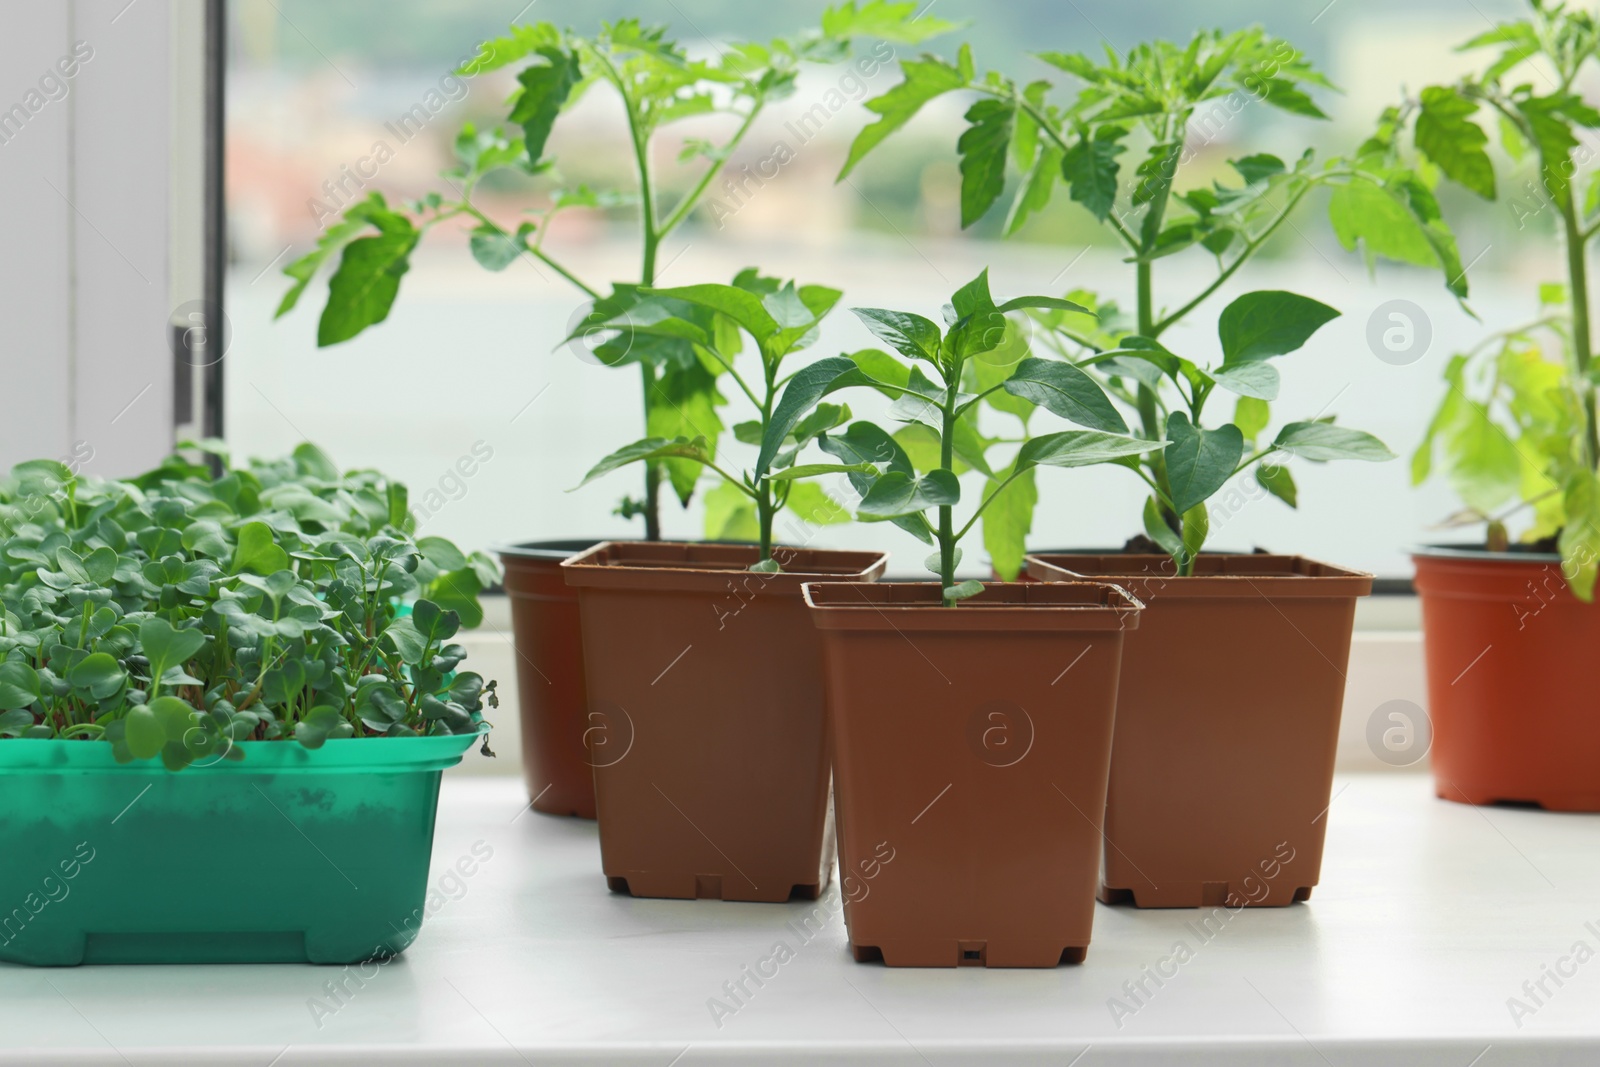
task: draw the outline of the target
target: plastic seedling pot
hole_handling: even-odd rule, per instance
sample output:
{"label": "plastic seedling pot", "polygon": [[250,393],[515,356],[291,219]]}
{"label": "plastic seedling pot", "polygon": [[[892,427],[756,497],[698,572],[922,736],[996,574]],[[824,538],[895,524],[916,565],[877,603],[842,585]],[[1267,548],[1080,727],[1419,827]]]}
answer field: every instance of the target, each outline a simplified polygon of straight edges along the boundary
{"label": "plastic seedling pot", "polygon": [[118,765],[104,742],[9,739],[0,745],[0,961],[48,966],[113,963],[355,963],[400,953],[414,940],[422,921],[441,772],[480,739],[472,734],[434,737],[333,739],[314,751],[292,741],[240,742],[245,757],[169,771],[158,760]]}
{"label": "plastic seedling pot", "polygon": [[751,572],[760,555],[754,545],[608,542],[563,565],[567,581],[579,591],[590,720],[586,736],[594,769],[602,865],[610,888],[636,896],[782,902],[794,895],[815,899],[828,884],[832,865],[829,746],[821,667],[821,641],[800,594],[802,583],[824,577],[870,582],[883,573],[884,553],[779,548],[774,551],[783,573]]}
{"label": "plastic seedling pot", "polygon": [[1568,586],[1559,555],[1493,552],[1439,546],[1415,549],[1416,585],[1422,608],[1432,742],[1430,757],[1438,797],[1477,805],[1505,801],[1533,803],[1551,811],[1600,812],[1600,716],[1596,716],[1591,657],[1600,646],[1600,605],[1578,601]]}
{"label": "plastic seedling pot", "polygon": [[587,699],[583,671],[583,652],[577,590],[567,587],[560,565],[566,559],[594,547],[598,539],[530,542],[498,549],[511,608],[525,784],[534,810],[550,814],[595,818],[594,782],[584,745]]}
{"label": "plastic seedling pot", "polygon": [[829,709],[833,719],[840,878],[850,945],[857,961],[880,960],[888,966],[1048,967],[1084,960],[1093,925],[1104,805],[1123,640],[1140,626],[1138,602],[1116,586],[1094,583],[993,585],[956,608],[942,607],[937,584],[866,585],[813,583],[804,587],[814,623],[823,637]]}
{"label": "plastic seedling pot", "polygon": [[1167,556],[1120,554],[1029,555],[1029,571],[1035,579],[1116,581],[1145,604],[1139,629],[1126,637],[1106,811],[1101,900],[1144,907],[1275,906],[1306,900],[1319,879],[1356,600],[1371,591],[1372,576],[1294,556],[1201,554],[1193,576],[1177,577]]}

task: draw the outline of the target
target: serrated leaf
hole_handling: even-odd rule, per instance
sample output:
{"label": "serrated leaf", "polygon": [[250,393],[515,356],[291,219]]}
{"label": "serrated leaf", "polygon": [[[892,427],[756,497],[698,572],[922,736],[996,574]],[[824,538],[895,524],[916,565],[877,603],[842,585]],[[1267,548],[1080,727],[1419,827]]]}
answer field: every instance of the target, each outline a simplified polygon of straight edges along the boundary
{"label": "serrated leaf", "polygon": [[966,85],[969,75],[959,67],[935,56],[925,55],[921,59],[901,61],[903,80],[878,97],[867,100],[862,106],[881,117],[858,133],[852,144],[838,179],[842,182],[868,153],[890,135],[903,127],[929,101]]}
{"label": "serrated leaf", "polygon": [[1068,185],[1072,199],[1081,204],[1103,223],[1108,218],[1115,205],[1120,165],[1116,158],[1126,149],[1119,139],[1120,130],[1115,127],[1102,127],[1091,139],[1082,136],[1070,146],[1063,156],[1061,165],[1063,181]]}
{"label": "serrated leaf", "polygon": [[1486,150],[1488,136],[1471,118],[1478,110],[1478,104],[1453,87],[1431,86],[1422,90],[1420,111],[1416,120],[1415,137],[1417,149],[1440,167],[1446,176],[1488,200],[1496,199],[1496,186],[1493,166]]}
{"label": "serrated leaf", "polygon": [[1003,193],[1009,146],[1015,128],[1017,109],[1015,100],[984,98],[973,104],[964,117],[971,125],[958,139],[959,169],[961,176],[961,227],[967,228],[983,217]]}

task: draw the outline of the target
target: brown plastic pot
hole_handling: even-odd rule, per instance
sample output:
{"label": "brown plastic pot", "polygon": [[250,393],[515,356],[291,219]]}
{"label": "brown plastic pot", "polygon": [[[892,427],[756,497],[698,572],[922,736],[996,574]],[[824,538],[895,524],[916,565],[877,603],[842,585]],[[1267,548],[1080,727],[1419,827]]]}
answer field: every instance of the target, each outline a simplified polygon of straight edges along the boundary
{"label": "brown plastic pot", "polygon": [[1140,628],[1126,640],[1106,812],[1100,899],[1109,903],[1130,901],[1139,907],[1280,906],[1308,899],[1319,878],[1356,599],[1371,592],[1372,576],[1292,556],[1203,554],[1193,577],[1175,577],[1171,561],[1162,555],[1030,555],[1030,574],[1046,580],[1091,578],[1117,582],[1146,604]]}
{"label": "brown plastic pot", "polygon": [[1431,761],[1437,796],[1465,803],[1527,802],[1555,811],[1600,812],[1600,717],[1595,714],[1593,659],[1600,646],[1600,605],[1581,603],[1567,587],[1559,555],[1513,554],[1429,547],[1415,550],[1416,586],[1422,605],[1432,738]]}
{"label": "brown plastic pot", "polygon": [[936,584],[809,584],[805,588],[815,624],[823,635],[829,707],[833,720],[841,886],[851,950],[858,961],[881,959],[887,966],[1048,966],[1083,960],[1090,940],[1110,746],[1124,632],[1139,625],[1139,603],[1121,589],[1100,583],[988,585],[981,595],[954,608],[941,607]]}
{"label": "brown plastic pot", "polygon": [[604,543],[562,565],[567,581],[579,594],[591,726],[587,737],[595,784],[603,871],[612,889],[636,896],[768,901],[818,897],[830,880],[833,844],[829,802],[828,728],[821,676],[821,640],[808,618],[800,586],[819,577],[873,582],[888,559],[883,553],[787,549],[775,551],[784,573],[754,573],[747,569],[759,559],[755,546],[669,543]]}
{"label": "brown plastic pot", "polygon": [[511,610],[517,676],[524,779],[532,806],[543,813],[595,818],[593,777],[583,743],[586,701],[577,593],[566,585],[560,567],[561,561],[595,546],[596,540],[531,542],[499,548]]}

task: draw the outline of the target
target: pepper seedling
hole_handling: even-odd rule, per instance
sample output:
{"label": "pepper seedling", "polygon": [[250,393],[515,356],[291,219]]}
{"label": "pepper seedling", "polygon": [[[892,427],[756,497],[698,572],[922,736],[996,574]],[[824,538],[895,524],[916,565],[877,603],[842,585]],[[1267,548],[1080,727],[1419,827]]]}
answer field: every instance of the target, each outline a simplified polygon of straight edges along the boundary
{"label": "pepper seedling", "polygon": [[[873,387],[896,399],[889,413],[899,421],[928,428],[938,449],[938,464],[920,473],[902,443],[877,424],[853,421],[842,434],[821,434],[818,447],[843,462],[830,470],[844,472],[860,495],[856,511],[862,521],[892,521],[937,548],[926,565],[939,578],[942,602],[949,607],[984,591],[981,581],[955,579],[961,559],[960,542],[996,501],[1040,466],[1075,467],[1128,462],[1168,447],[1166,442],[1133,437],[1103,390],[1083,371],[1066,362],[1029,356],[1015,363],[1008,377],[975,393],[963,389],[973,363],[1008,343],[1007,315],[1027,309],[1083,310],[1068,300],[1042,296],[1019,297],[997,305],[991,297],[987,269],[955,293],[944,310],[945,327],[912,312],[854,308],[858,318],[907,362],[875,349],[855,356],[856,368],[829,384]],[[954,513],[963,496],[956,467],[961,452],[989,468],[981,454],[991,444],[979,438],[967,420],[983,398],[1001,392],[1043,407],[1066,420],[1092,428],[1021,437],[1012,462],[996,472],[981,500],[958,529]]]}
{"label": "pepper seedling", "polygon": [[[635,337],[669,338],[687,346],[694,359],[731,379],[758,416],[735,427],[736,439],[761,448],[752,468],[735,475],[720,464],[714,437],[703,433],[690,437],[649,437],[621,448],[597,463],[577,488],[630,464],[673,461],[710,469],[741,495],[753,515],[760,560],[752,570],[772,572],[780,568],[773,556],[773,521],[784,508],[804,505],[805,517],[814,522],[848,521],[848,515],[807,479],[841,471],[865,471],[867,465],[796,464],[800,452],[824,433],[851,419],[846,405],[819,403],[826,394],[865,379],[854,360],[843,356],[822,359],[789,376],[783,373],[785,360],[814,343],[818,326],[842,296],[838,290],[762,277],[753,269],[742,272],[731,285],[713,284],[641,290],[641,301],[604,325]],[[742,373],[736,365],[747,335],[753,343],[759,362],[759,377]]]}

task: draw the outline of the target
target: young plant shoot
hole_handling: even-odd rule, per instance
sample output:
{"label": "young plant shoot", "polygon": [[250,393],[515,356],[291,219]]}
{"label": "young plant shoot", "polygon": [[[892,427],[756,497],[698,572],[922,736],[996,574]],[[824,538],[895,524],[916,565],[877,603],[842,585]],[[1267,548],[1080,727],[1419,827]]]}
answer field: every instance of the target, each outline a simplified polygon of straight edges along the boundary
{"label": "young plant shoot", "polygon": [[[237,741],[292,739],[313,750],[330,739],[478,733],[484,705],[496,706],[495,685],[458,668],[467,652],[451,639],[463,622],[481,622],[477,591],[498,579],[492,562],[437,537],[416,538],[404,487],[371,471],[340,474],[318,449],[302,444],[288,460],[233,469],[220,478],[179,456],[131,482],[82,479],[57,461],[24,462],[0,482],[0,738],[86,739],[110,742],[117,762],[159,757],[169,769],[244,757]],[[415,599],[409,615],[397,609],[403,599]]]}
{"label": "young plant shoot", "polygon": [[[827,470],[845,472],[860,497],[856,512],[862,521],[892,521],[937,549],[926,564],[939,578],[943,604],[950,606],[984,591],[981,581],[955,579],[961,556],[960,542],[987,511],[1039,466],[1075,467],[1124,462],[1168,448],[1166,442],[1129,436],[1126,424],[1098,384],[1069,362],[1028,357],[1016,362],[1007,377],[976,392],[965,391],[976,363],[1008,344],[1007,314],[1031,308],[1082,311],[1066,299],[1022,296],[998,305],[991,298],[986,270],[955,293],[944,310],[945,327],[914,313],[876,309],[855,309],[856,316],[908,363],[876,349],[849,358],[856,365],[829,385],[867,385],[895,398],[890,417],[925,428],[938,459],[920,470],[900,441],[876,424],[857,420],[839,435],[823,433],[818,446],[843,462]],[[997,471],[983,454],[997,442],[983,439],[972,424],[977,405],[987,396],[1001,393],[1027,401],[1088,429],[1020,437],[1012,462]],[[981,470],[990,478],[983,496],[958,528],[954,510],[962,497],[957,464]],[[783,398],[787,405],[798,381]]]}
{"label": "young plant shoot", "polygon": [[[338,258],[318,327],[319,347],[346,341],[387,317],[421,238],[439,224],[456,219],[471,226],[470,249],[476,262],[498,272],[523,259],[540,279],[552,272],[592,303],[573,336],[590,336],[642,299],[640,290],[657,284],[664,242],[701,207],[708,207],[719,226],[733,210],[713,186],[769,105],[792,95],[801,65],[845,62],[862,78],[874,77],[893,56],[892,44],[915,45],[953,28],[953,24],[919,11],[916,2],[852,1],[824,11],[819,27],[790,38],[718,45],[716,60],[694,60],[660,28],[623,18],[586,37],[547,23],[513,25],[508,35],[485,42],[455,74],[476,77],[519,63],[505,121],[488,130],[465,124],[455,141],[456,165],[442,174],[443,189],[393,208],[375,191],[327,225],[316,247],[283,269],[292,282],[276,313],[290,312],[322,265]],[[712,452],[723,428],[714,409],[717,370],[694,358],[682,338],[659,336],[633,349],[601,340],[592,356],[607,365],[638,365],[648,433],[654,437],[704,436]],[[626,143],[615,146],[634,179],[621,189],[562,182],[549,149],[552,134],[592,88],[614,93],[626,119]],[[616,214],[632,210],[638,222],[640,265],[637,280],[614,283],[608,295],[584,280],[545,245],[557,215],[578,209]],[[694,489],[694,466],[646,462],[644,499],[624,498],[616,513],[645,519],[647,540],[660,539],[660,488],[664,469],[672,470],[671,488],[686,507]],[[500,224],[474,200],[484,179],[502,183],[519,173],[534,203],[522,220]],[[723,116],[730,130],[721,141],[674,138],[674,123]],[[676,167],[660,169],[664,140],[677,148]],[[852,42],[869,38],[877,43],[871,52],[852,58]],[[731,177],[723,183],[737,205],[741,187]]]}
{"label": "young plant shoot", "polygon": [[[1538,317],[1524,325],[1493,335],[1471,351],[1452,357],[1444,371],[1448,388],[1412,461],[1413,481],[1420,484],[1433,473],[1434,454],[1466,506],[1455,525],[1487,525],[1486,547],[1501,552],[1509,547],[1508,519],[1529,508],[1533,515],[1520,540],[1560,552],[1569,587],[1581,600],[1592,601],[1600,557],[1600,431],[1597,424],[1588,253],[1600,228],[1600,177],[1591,173],[1580,196],[1576,152],[1587,130],[1600,128],[1600,112],[1583,100],[1574,86],[1600,64],[1600,26],[1593,13],[1563,4],[1532,2],[1530,18],[1505,23],[1467,42],[1462,49],[1497,48],[1498,54],[1485,70],[1451,85],[1433,86],[1386,113],[1369,149],[1376,158],[1396,160],[1402,131],[1411,130],[1416,149],[1453,181],[1490,201],[1498,196],[1485,119],[1495,122],[1503,149],[1516,162],[1530,157],[1539,173],[1511,203],[1519,223],[1549,210],[1564,248],[1565,282],[1540,286]],[[1549,71],[1533,77],[1534,64]]]}
{"label": "young plant shoot", "polygon": [[[1054,103],[1050,81],[1020,83],[1001,73],[979,74],[965,45],[954,63],[933,55],[902,64],[905,80],[866,105],[881,117],[855,139],[841,178],[929,102],[952,91],[976,94],[959,141],[962,226],[978,223],[1002,197],[1013,162],[1021,176],[1002,229],[1009,235],[1048,206],[1058,186],[1104,227],[1108,241],[1126,250],[1137,309],[1125,317],[1113,301],[1079,289],[1067,294],[1086,311],[1052,309],[1036,314],[1059,357],[1094,374],[1136,421],[1139,436],[1168,445],[1132,461],[1151,488],[1143,526],[1185,575],[1209,532],[1207,500],[1234,476],[1253,467],[1261,489],[1296,507],[1297,489],[1288,468],[1272,458],[1390,460],[1391,453],[1372,436],[1332,425],[1331,416],[1290,423],[1261,445],[1280,386],[1274,358],[1296,351],[1338,312],[1310,298],[1277,291],[1247,293],[1229,305],[1220,318],[1221,360],[1209,368],[1167,349],[1161,339],[1227,284],[1271,239],[1315,189],[1329,187],[1333,228],[1347,249],[1364,244],[1367,255],[1440,268],[1451,291],[1463,300],[1468,291],[1458,251],[1424,174],[1368,151],[1318,164],[1310,148],[1291,163],[1264,153],[1232,160],[1238,184],[1183,182],[1197,129],[1216,129],[1257,103],[1312,120],[1326,118],[1306,89],[1330,85],[1293,46],[1258,29],[1200,32],[1186,46],[1160,40],[1102,58],[1045,51],[1039,58],[1083,83],[1069,103]],[[985,540],[998,567],[1009,576],[1020,566],[1022,540],[1031,530],[1031,503],[1020,499],[985,523]],[[1216,273],[1197,292],[1182,294],[1170,311],[1157,296],[1159,261],[1180,254],[1212,256]],[[1205,428],[1201,414],[1218,389],[1236,396],[1231,421]],[[1026,421],[1029,412],[996,394],[996,407]],[[1140,162],[1125,174],[1122,157],[1137,150]]]}
{"label": "young plant shoot", "polygon": [[[689,468],[691,484],[705,467],[713,470],[739,498],[738,511],[751,517],[760,553],[756,571],[777,571],[780,566],[773,556],[773,526],[776,515],[789,506],[813,523],[848,521],[848,514],[806,479],[840,471],[867,471],[866,465],[796,465],[797,456],[809,443],[852,417],[847,406],[819,402],[827,393],[864,379],[853,360],[842,356],[816,361],[794,374],[784,375],[785,360],[815,342],[818,325],[840,299],[840,291],[819,286],[801,286],[761,277],[753,269],[742,272],[731,285],[707,284],[665,289],[644,289],[632,307],[604,324],[634,345],[668,338],[711,374],[726,374],[754,410],[756,418],[734,426],[735,439],[760,449],[753,467],[735,476],[720,464],[715,437],[706,433],[670,438],[654,436],[630,444],[601,460],[579,486],[632,463],[658,463]],[[748,335],[759,361],[758,374],[743,373],[736,364]],[[724,520],[727,525],[740,529],[742,522]]]}

